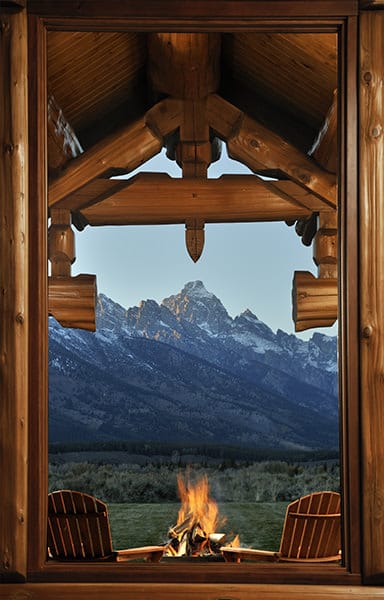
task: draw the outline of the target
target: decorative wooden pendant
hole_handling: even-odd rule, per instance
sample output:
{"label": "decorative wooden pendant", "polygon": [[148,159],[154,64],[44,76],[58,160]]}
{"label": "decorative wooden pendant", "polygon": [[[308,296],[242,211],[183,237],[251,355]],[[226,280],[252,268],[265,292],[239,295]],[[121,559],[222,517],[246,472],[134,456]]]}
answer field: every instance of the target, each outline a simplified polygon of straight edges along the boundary
{"label": "decorative wooden pendant", "polygon": [[186,231],[185,233],[186,245],[188,253],[194,262],[197,262],[201,255],[203,250],[205,238],[204,225],[204,221],[196,219],[193,219],[186,221]]}

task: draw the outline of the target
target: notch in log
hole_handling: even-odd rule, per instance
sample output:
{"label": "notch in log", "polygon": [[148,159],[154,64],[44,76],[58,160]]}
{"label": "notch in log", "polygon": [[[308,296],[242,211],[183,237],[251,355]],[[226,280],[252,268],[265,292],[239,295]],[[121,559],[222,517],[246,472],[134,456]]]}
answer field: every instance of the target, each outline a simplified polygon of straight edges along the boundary
{"label": "notch in log", "polygon": [[186,245],[188,253],[194,262],[197,262],[201,255],[203,250],[205,238],[204,227],[204,221],[197,219],[191,219],[186,221],[186,231],[185,233]]}
{"label": "notch in log", "polygon": [[293,320],[295,324],[295,331],[298,332],[312,328],[323,327],[329,327],[333,325],[337,319],[338,313],[338,292],[337,279],[333,278],[315,278],[311,272],[295,271],[294,275],[292,292]]}
{"label": "notch in log", "polygon": [[82,274],[75,277],[49,277],[48,284],[48,309],[49,315],[53,316],[63,327],[84,329],[91,331],[96,331],[96,307],[97,295],[96,276],[94,275]]}

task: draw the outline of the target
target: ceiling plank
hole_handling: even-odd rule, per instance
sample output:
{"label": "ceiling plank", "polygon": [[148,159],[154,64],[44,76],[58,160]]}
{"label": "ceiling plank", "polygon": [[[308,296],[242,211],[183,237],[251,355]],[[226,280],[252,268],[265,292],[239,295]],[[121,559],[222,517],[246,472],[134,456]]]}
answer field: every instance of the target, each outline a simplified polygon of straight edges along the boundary
{"label": "ceiling plank", "polygon": [[271,186],[252,175],[225,175],[217,179],[194,178],[188,179],[173,179],[166,174],[148,173],[141,173],[127,182],[126,187],[119,190],[106,200],[83,209],[81,213],[90,225],[128,225],[184,223],[192,219],[197,219],[206,222],[225,222],[282,221],[311,215],[311,210],[281,197],[280,194],[276,194]]}
{"label": "ceiling plank", "polygon": [[233,158],[240,161],[256,172],[261,169],[278,169],[285,173],[288,177],[318,196],[331,208],[337,208],[337,191],[336,178],[322,169],[310,158],[285,141],[281,137],[246,115],[217,95],[211,95],[208,99],[208,120],[210,125],[219,136],[226,140],[229,155]]}
{"label": "ceiling plank", "polygon": [[170,134],[180,123],[180,105],[177,101],[171,102],[166,100],[159,103],[142,118],[98,143],[80,156],[72,161],[59,177],[52,182],[49,187],[48,204],[50,208],[59,203],[62,199],[101,175],[108,173],[111,169],[120,168],[130,172],[161,151],[163,136]]}

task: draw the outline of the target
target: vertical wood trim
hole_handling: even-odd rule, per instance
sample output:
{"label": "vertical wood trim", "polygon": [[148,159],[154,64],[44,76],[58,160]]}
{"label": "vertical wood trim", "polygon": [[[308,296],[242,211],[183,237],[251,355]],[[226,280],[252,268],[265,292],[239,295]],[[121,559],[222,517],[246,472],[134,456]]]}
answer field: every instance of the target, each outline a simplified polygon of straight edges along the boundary
{"label": "vertical wood trim", "polygon": [[46,141],[47,129],[46,60],[46,29],[37,17],[29,17],[29,80],[30,112],[29,116],[30,134],[30,213],[29,226],[32,233],[29,259],[30,281],[29,291],[30,313],[30,333],[29,356],[30,363],[29,396],[30,405],[29,418],[30,429],[29,446],[29,489],[28,552],[28,571],[40,571],[46,559],[46,544],[48,476],[48,383],[47,376],[48,354],[48,295],[47,258],[47,190],[46,159],[47,145]]}
{"label": "vertical wood trim", "polygon": [[358,270],[357,185],[357,95],[358,25],[357,18],[352,17],[347,20],[342,30],[339,42],[340,56],[340,89],[338,110],[340,117],[339,185],[340,197],[339,225],[340,245],[340,283],[339,287],[341,314],[339,325],[339,340],[341,360],[339,366],[340,393],[341,397],[340,420],[343,432],[342,441],[343,535],[343,560],[348,569],[353,573],[359,573],[361,568],[360,543],[361,536],[360,519],[360,421],[359,387],[358,286],[356,274]]}
{"label": "vertical wood trim", "polygon": [[384,421],[384,246],[383,238],[384,224],[384,85],[384,13],[376,11],[362,14],[360,22],[360,231],[360,298],[361,320],[361,373],[360,377],[362,409],[361,419],[362,435],[362,449],[363,565],[363,575],[367,583],[384,582],[384,445],[383,441]]}
{"label": "vertical wood trim", "polygon": [[28,184],[27,83],[27,18],[24,12],[16,14],[0,15],[0,195],[0,254],[1,258],[0,281],[0,392],[1,405],[0,422],[0,464],[1,482],[0,505],[0,579],[12,579],[19,580],[26,576],[26,555],[27,533],[26,522],[27,500],[27,437],[28,309],[28,283],[27,262],[28,258],[27,217]]}

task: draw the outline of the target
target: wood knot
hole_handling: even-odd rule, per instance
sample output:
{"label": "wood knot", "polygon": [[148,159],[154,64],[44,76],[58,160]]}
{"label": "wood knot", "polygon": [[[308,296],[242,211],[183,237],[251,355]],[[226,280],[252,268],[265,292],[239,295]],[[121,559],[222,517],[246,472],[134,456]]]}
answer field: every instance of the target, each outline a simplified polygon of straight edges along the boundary
{"label": "wood knot", "polygon": [[368,84],[370,83],[372,79],[372,75],[371,72],[367,71],[368,72],[365,72],[363,76],[363,80]]}
{"label": "wood knot", "polygon": [[311,178],[308,174],[304,173],[300,174],[299,177],[298,177],[300,181],[305,184],[309,184],[311,180]]}
{"label": "wood knot", "polygon": [[370,338],[371,337],[373,333],[373,329],[371,325],[366,325],[362,330],[362,337],[366,339]]}
{"label": "wood knot", "polygon": [[376,138],[380,137],[380,136],[382,132],[382,126],[380,125],[376,125],[378,126],[373,127],[371,131],[371,136],[372,138]]}
{"label": "wood knot", "polygon": [[254,139],[254,138],[250,140],[250,146],[257,149],[258,148],[260,148],[260,144],[257,139],[256,141],[256,139]]}
{"label": "wood knot", "polygon": [[17,323],[22,324],[24,323],[24,317],[23,312],[22,314],[21,312],[16,315],[15,319]]}
{"label": "wood knot", "polygon": [[12,155],[14,151],[14,145],[10,143],[6,143],[8,144],[4,144],[4,150],[5,154],[7,154]]}
{"label": "wood knot", "polygon": [[1,26],[0,26],[2,33],[6,33],[10,29],[10,25],[9,21],[7,21],[1,20]]}

